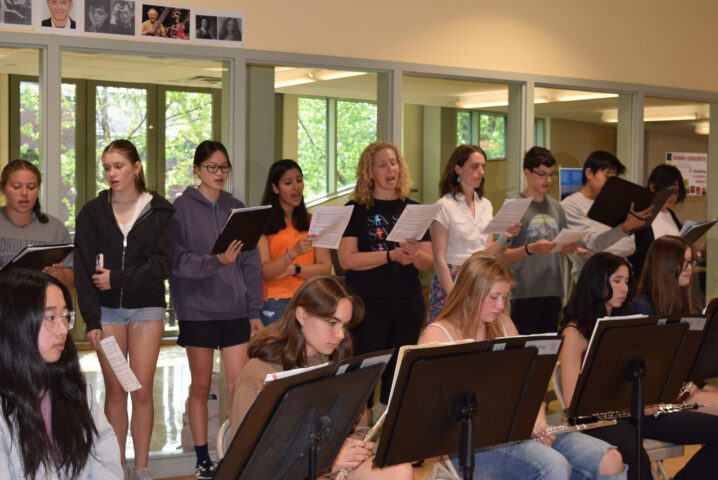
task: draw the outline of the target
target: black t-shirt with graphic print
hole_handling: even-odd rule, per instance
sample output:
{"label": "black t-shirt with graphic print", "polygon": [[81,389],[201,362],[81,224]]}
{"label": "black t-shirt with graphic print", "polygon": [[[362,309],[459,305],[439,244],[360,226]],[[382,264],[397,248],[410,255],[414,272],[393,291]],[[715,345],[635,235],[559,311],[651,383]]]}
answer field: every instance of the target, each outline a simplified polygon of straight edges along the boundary
{"label": "black t-shirt with graphic print", "polygon": [[[348,286],[357,294],[364,299],[388,301],[402,299],[412,299],[422,295],[417,269],[412,265],[402,265],[396,261],[367,270],[361,271],[347,270],[346,279]],[[387,242],[386,238],[398,220],[406,205],[418,203],[411,200],[378,200],[374,199],[374,204],[370,209],[351,201],[346,204],[354,206],[351,218],[343,237],[357,237],[358,251],[363,252],[392,250],[400,245],[395,242]],[[420,241],[430,241],[428,229]]]}

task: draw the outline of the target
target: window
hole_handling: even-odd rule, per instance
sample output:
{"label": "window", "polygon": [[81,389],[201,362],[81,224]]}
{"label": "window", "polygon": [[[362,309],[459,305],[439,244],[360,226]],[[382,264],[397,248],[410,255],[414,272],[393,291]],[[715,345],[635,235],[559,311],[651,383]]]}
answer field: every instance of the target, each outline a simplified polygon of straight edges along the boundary
{"label": "window", "polygon": [[506,158],[506,115],[500,114],[467,110],[459,110],[457,113],[457,144],[479,144],[486,153],[488,159]]}
{"label": "window", "polygon": [[329,98],[300,96],[298,100],[297,143],[297,157],[305,178],[305,198],[309,200],[346,190],[354,185],[356,168],[360,154],[366,146],[377,140],[377,105],[373,102],[369,102]]}

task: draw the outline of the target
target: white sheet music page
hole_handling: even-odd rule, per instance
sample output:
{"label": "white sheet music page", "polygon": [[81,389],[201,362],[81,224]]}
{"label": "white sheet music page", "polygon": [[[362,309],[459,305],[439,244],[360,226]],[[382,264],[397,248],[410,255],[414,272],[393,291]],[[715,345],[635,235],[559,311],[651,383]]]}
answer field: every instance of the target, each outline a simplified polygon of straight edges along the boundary
{"label": "white sheet music page", "polygon": [[552,241],[557,245],[551,250],[553,252],[560,251],[563,246],[572,243],[577,242],[586,236],[590,232],[587,230],[573,230],[565,228],[566,229],[561,230],[557,236]]}
{"label": "white sheet music page", "polygon": [[521,221],[521,219],[528,208],[532,200],[531,198],[520,198],[516,199],[506,199],[501,208],[486,227],[482,231],[483,234],[499,234],[506,233],[510,227]]}
{"label": "white sheet music page", "polygon": [[133,373],[114,336],[110,336],[99,341],[103,352],[122,387],[126,392],[130,392],[140,389],[141,385],[134,373]]}
{"label": "white sheet music page", "polygon": [[436,217],[440,207],[438,204],[420,205],[409,204],[405,207],[401,215],[387,237],[387,241],[400,243],[405,241],[410,238],[421,240],[421,239],[431,223]]}
{"label": "white sheet music page", "polygon": [[350,220],[353,209],[352,205],[340,207],[317,207],[313,210],[310,227],[308,233],[316,236],[312,241],[312,246],[333,249],[338,248],[342,236]]}

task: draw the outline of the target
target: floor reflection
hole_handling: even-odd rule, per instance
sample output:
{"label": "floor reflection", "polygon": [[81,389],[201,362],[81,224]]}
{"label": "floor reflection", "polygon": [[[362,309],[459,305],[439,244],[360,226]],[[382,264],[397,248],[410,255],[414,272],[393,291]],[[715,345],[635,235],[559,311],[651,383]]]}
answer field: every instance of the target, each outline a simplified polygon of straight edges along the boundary
{"label": "floor reflection", "polygon": [[[163,346],[160,351],[157,368],[154,380],[154,400],[155,414],[153,432],[151,443],[151,451],[169,453],[182,451],[181,440],[183,413],[190,383],[190,374],[184,348],[176,346]],[[85,374],[88,382],[92,385],[98,402],[104,405],[105,390],[97,354],[93,351],[80,352],[80,361],[82,370]],[[128,435],[126,451],[128,458],[133,458],[132,438]],[[219,370],[218,360],[220,355],[215,355],[215,371]],[[128,414],[131,414],[131,406],[128,400]]]}

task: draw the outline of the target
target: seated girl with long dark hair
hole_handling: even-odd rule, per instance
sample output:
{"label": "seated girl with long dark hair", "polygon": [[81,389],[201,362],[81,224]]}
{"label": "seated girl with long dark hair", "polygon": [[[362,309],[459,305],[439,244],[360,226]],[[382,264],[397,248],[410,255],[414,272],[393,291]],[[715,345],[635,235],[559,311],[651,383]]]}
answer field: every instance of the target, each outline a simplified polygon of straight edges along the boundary
{"label": "seated girl with long dark hair", "polygon": [[[592,256],[585,264],[564,311],[563,335],[564,341],[559,357],[561,364],[561,384],[565,403],[570,404],[591,334],[598,318],[628,314],[627,298],[632,279],[630,264],[623,258],[603,251]],[[714,460],[718,454],[718,417],[701,413],[685,411],[653,417],[651,407],[647,407],[643,425],[643,437],[681,444],[705,444],[674,478],[678,480],[692,478],[712,478],[715,473]],[[634,478],[639,467],[643,478],[651,478],[650,459],[642,448],[640,465],[635,465],[635,429],[632,419],[619,419],[617,425],[593,430],[586,433],[617,446],[629,468],[629,478]],[[650,271],[650,261],[648,257],[644,272]]]}
{"label": "seated girl with long dark hair", "polygon": [[[531,440],[483,449],[475,452],[475,467],[474,476],[478,478],[507,479],[521,478],[526,479],[618,479],[626,476],[621,456],[616,449],[607,443],[577,432],[565,433],[555,436],[548,434],[543,403],[538,411],[533,433],[536,441]],[[504,312],[514,280],[511,270],[506,262],[496,254],[484,250],[473,254],[462,265],[455,282],[437,319],[424,330],[419,343],[450,342],[466,339],[485,341],[500,337],[517,336],[518,332],[512,321]]]}
{"label": "seated girl with long dark hair", "polygon": [[[229,416],[233,437],[262,387],[267,374],[325,363],[341,361],[352,356],[353,350],[348,328],[362,321],[364,309],[361,299],[349,291],[345,284],[333,276],[315,276],[302,284],[297,290],[280,320],[266,327],[253,337],[249,346],[250,359],[230,392],[230,403]],[[378,480],[400,479],[413,480],[413,473],[410,465],[404,464],[382,469],[372,469],[371,461],[374,444],[349,437],[345,442],[334,462],[331,472],[337,472],[343,469],[350,469],[349,480],[365,479]]]}
{"label": "seated girl with long dark hair", "polygon": [[71,298],[67,290],[58,280],[41,272],[19,269],[0,276],[0,437],[0,479],[45,479],[49,478],[76,479],[121,479],[123,475],[118,444],[114,432],[97,403],[81,372],[77,352],[69,331],[74,323]]}

